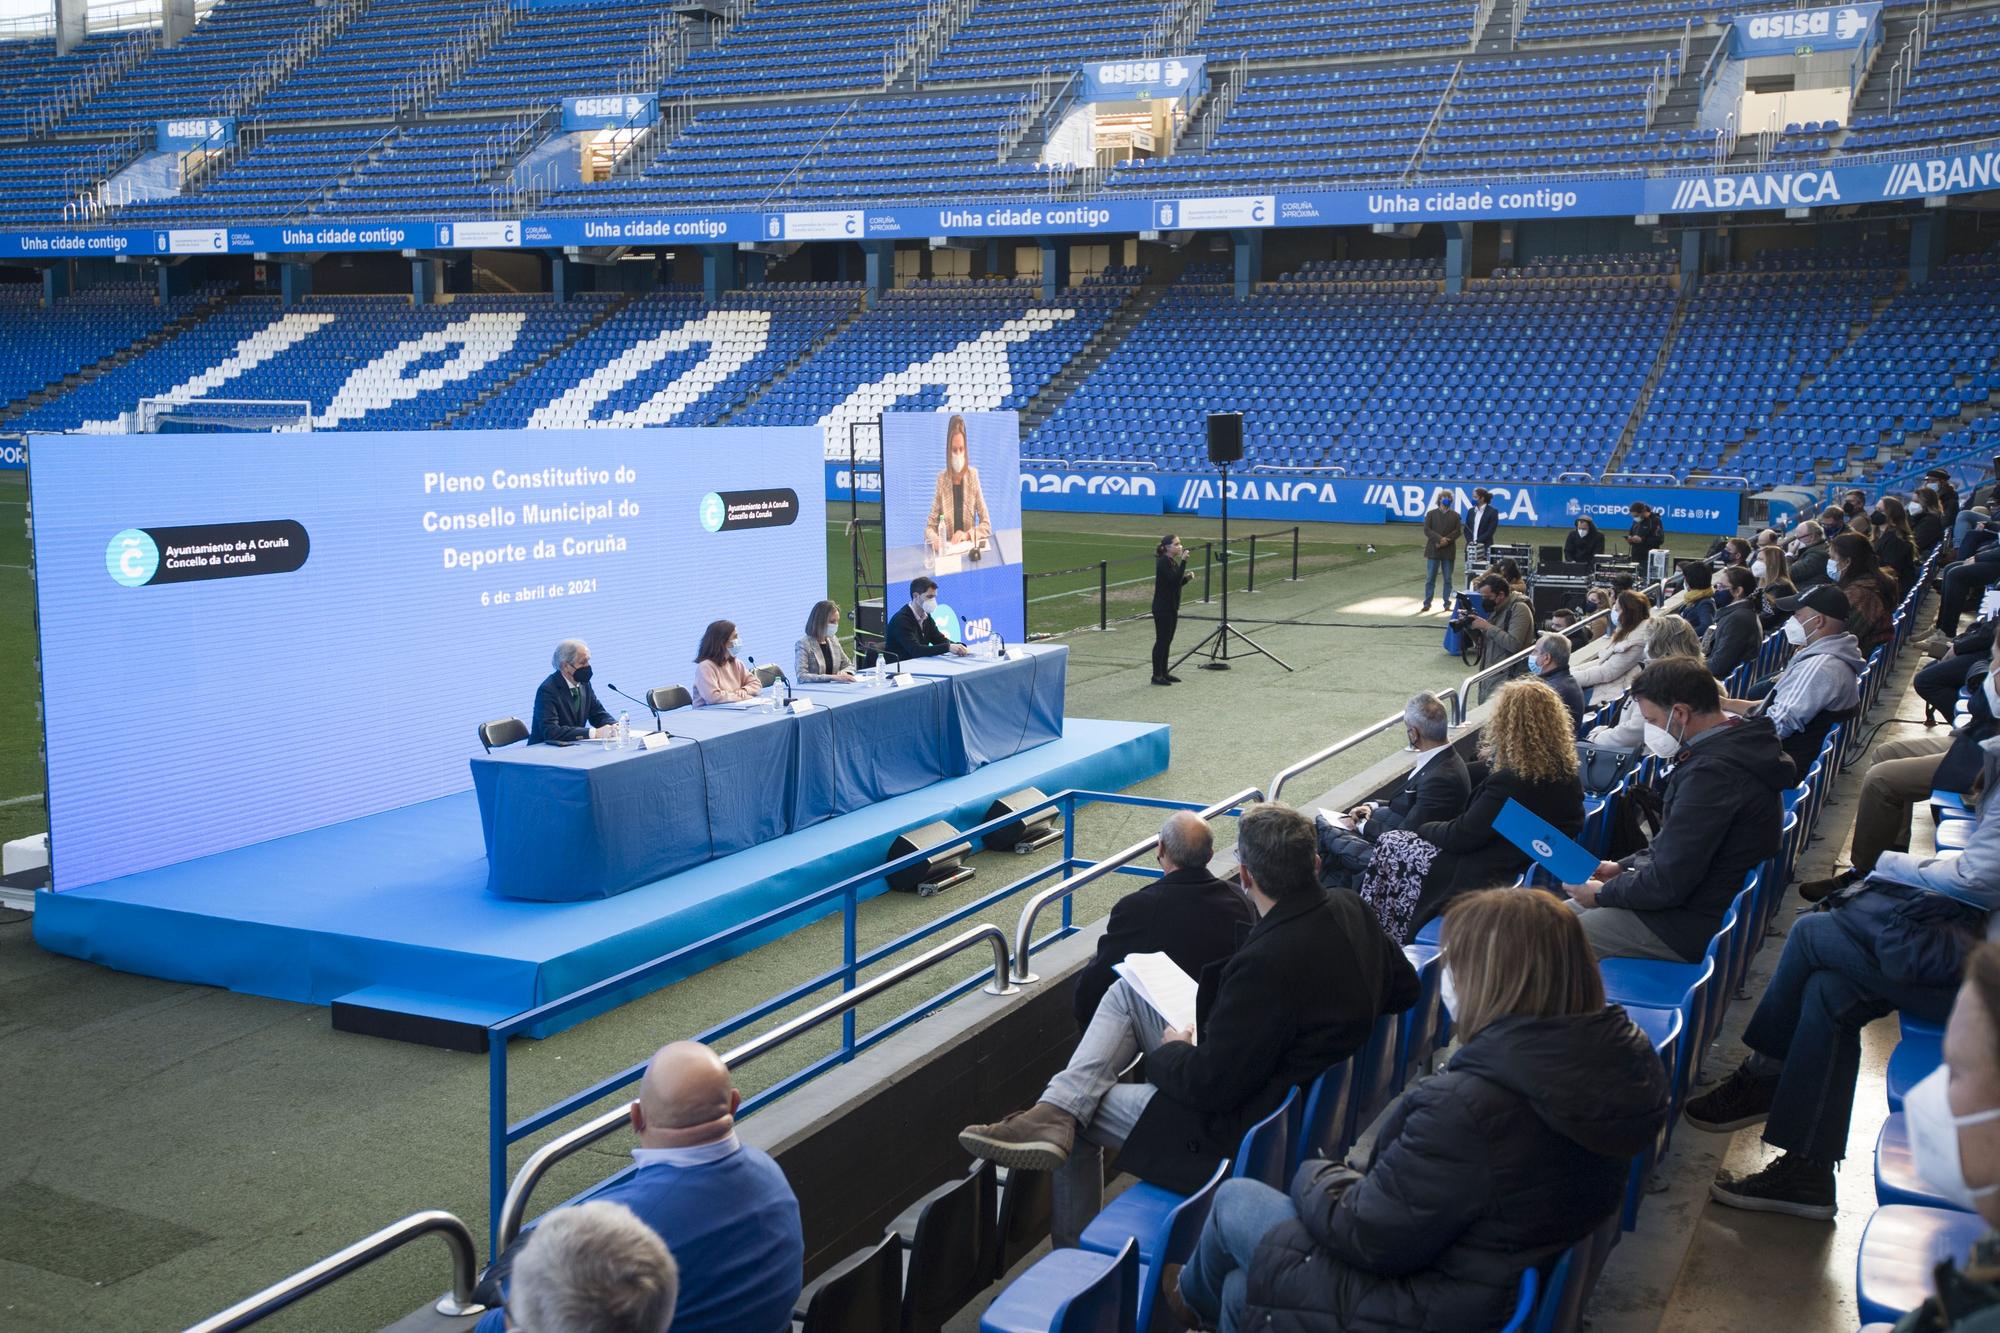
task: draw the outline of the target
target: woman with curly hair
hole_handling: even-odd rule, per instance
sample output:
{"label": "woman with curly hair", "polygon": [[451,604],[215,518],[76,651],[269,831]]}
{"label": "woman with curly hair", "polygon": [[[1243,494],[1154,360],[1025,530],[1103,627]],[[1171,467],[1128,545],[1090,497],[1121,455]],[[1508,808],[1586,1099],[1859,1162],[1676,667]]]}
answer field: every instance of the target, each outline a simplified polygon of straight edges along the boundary
{"label": "woman with curly hair", "polygon": [[1528,855],[1493,829],[1493,822],[1510,798],[1573,838],[1583,827],[1583,796],[1572,722],[1557,693],[1538,680],[1518,680],[1501,688],[1481,735],[1481,754],[1490,767],[1488,777],[1474,789],[1468,808],[1459,817],[1383,834],[1359,891],[1393,941],[1404,944],[1453,897],[1466,891],[1510,883],[1531,863]]}

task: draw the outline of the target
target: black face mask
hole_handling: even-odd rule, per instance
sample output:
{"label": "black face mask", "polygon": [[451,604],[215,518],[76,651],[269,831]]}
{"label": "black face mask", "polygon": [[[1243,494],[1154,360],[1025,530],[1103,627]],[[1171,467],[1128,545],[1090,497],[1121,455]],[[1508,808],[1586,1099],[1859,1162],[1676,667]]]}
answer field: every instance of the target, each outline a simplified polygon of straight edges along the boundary
{"label": "black face mask", "polygon": [[573,674],[574,682],[580,686],[587,685],[592,677],[592,667],[587,664],[574,669]]}
{"label": "black face mask", "polygon": [[1881,526],[1887,524],[1887,518],[1883,511],[1879,510],[1874,510],[1869,515],[1869,520],[1872,525]]}

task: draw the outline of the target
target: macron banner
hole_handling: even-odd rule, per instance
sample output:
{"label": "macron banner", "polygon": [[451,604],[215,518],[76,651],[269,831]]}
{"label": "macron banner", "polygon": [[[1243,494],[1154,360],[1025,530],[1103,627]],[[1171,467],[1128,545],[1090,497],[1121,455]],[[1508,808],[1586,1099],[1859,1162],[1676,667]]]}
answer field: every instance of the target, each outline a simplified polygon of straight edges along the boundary
{"label": "macron banner", "polygon": [[1117,513],[1156,515],[1165,512],[1161,487],[1170,481],[1154,473],[1119,470],[1078,471],[1035,468],[1024,461],[1020,475],[1021,505],[1024,510],[1064,512]]}
{"label": "macron banner", "polygon": [[1809,55],[1817,51],[1848,49],[1868,45],[1877,31],[1882,5],[1872,2],[1813,9],[1775,11],[1753,15],[1736,16],[1731,20],[1730,55],[1737,59]]}
{"label": "macron banner", "polygon": [[1088,65],[1082,69],[1081,99],[1086,101],[1145,100],[1196,96],[1207,87],[1205,56],[1187,56],[1100,62]]}
{"label": "macron banner", "polygon": [[198,117],[188,119],[160,120],[155,124],[155,149],[160,152],[219,151],[235,144],[238,121],[233,117]]}
{"label": "macron banner", "polygon": [[636,129],[652,126],[658,120],[658,100],[655,94],[626,94],[567,98],[563,99],[561,128],[565,131],[612,129]]}

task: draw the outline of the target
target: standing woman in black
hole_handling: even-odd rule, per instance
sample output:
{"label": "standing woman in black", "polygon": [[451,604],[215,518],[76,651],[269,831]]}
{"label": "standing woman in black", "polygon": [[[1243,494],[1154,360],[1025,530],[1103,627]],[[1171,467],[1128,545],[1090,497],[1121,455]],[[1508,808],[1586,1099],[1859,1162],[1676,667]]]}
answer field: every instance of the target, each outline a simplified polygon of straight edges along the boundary
{"label": "standing woman in black", "polygon": [[1150,683],[1157,685],[1179,684],[1179,678],[1168,673],[1168,654],[1176,628],[1183,587],[1193,579],[1186,569],[1187,552],[1174,534],[1167,534],[1156,549],[1156,578],[1152,604],[1152,612],[1156,635],[1153,651],[1153,672]]}

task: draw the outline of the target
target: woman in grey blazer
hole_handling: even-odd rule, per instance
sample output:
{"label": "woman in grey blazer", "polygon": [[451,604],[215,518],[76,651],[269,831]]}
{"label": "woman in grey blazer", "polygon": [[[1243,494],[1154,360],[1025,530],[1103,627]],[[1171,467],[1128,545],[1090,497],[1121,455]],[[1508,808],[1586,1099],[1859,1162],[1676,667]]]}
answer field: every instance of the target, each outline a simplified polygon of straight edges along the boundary
{"label": "woman in grey blazer", "polygon": [[822,600],[814,604],[805,628],[805,634],[796,642],[794,679],[800,683],[855,680],[855,665],[841,644],[837,634],[841,613],[838,604],[830,600]]}

